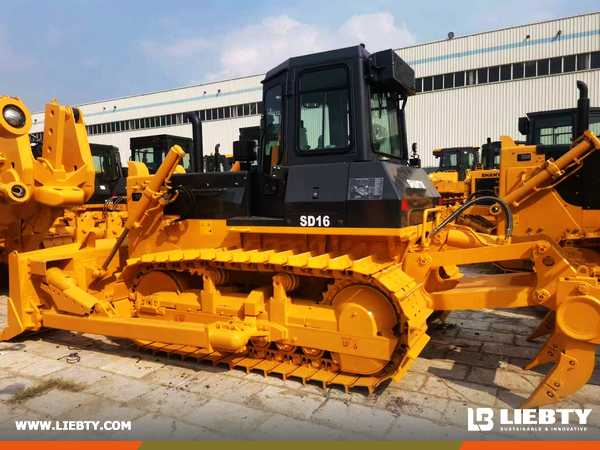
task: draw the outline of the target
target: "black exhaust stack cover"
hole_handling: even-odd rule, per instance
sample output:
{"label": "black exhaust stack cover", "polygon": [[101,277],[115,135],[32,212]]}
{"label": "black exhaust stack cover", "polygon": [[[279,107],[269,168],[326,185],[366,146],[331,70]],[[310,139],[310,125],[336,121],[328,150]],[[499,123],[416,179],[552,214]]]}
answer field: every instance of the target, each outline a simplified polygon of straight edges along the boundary
{"label": "black exhaust stack cover", "polygon": [[585,131],[589,129],[590,101],[588,95],[588,88],[586,84],[582,81],[577,81],[577,87],[580,92],[580,94],[577,105],[577,132],[576,139],[583,135]]}
{"label": "black exhaust stack cover", "polygon": [[186,116],[189,120],[192,125],[193,137],[193,152],[190,156],[191,164],[192,171],[195,173],[204,172],[203,161],[203,150],[202,127],[201,121],[196,113],[187,113]]}

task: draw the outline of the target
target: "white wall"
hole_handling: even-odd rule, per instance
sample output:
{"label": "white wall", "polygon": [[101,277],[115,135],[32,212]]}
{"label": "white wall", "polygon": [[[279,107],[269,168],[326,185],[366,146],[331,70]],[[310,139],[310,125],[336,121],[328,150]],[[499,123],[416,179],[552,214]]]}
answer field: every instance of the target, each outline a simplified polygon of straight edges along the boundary
{"label": "white wall", "polygon": [[[261,101],[262,97],[262,86],[260,81],[264,78],[264,74],[248,77],[152,93],[80,105],[79,108],[83,111],[86,124],[90,125],[125,120],[186,112]],[[43,131],[43,112],[32,114],[33,119],[38,119],[32,128],[32,132]]]}

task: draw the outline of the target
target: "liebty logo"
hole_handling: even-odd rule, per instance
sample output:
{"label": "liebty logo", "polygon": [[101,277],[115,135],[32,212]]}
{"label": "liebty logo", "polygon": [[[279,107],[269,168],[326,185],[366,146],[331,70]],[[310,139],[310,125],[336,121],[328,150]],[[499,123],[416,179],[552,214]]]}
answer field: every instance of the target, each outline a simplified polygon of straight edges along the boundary
{"label": "liebty logo", "polygon": [[477,408],[477,413],[476,422],[484,422],[484,424],[475,424],[474,416],[474,412],[472,408],[468,408],[468,431],[491,431],[494,425],[492,420],[494,413],[491,408]]}
{"label": "liebty logo", "polygon": [[[530,431],[534,430],[543,431],[585,431],[586,427],[579,427],[575,425],[586,425],[588,417],[592,410],[590,409],[559,409],[555,410],[547,409],[541,409],[537,410],[533,409],[517,409],[513,411],[511,417],[508,409],[500,409],[500,427],[499,431]],[[490,408],[478,408],[475,410],[468,408],[468,431],[489,431],[493,429],[494,425],[494,411]]]}

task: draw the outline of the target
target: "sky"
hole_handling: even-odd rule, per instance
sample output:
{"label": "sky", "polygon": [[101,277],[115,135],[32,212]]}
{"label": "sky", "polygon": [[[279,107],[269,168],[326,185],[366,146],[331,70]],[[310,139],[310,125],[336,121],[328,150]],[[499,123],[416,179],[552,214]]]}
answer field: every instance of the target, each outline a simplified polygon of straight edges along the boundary
{"label": "sky", "polygon": [[289,57],[363,43],[372,52],[388,48],[396,48],[443,39],[451,31],[458,36],[596,11],[600,10],[599,0],[495,0],[429,0],[424,2],[400,0],[333,0],[275,1],[265,0],[243,1],[68,0],[2,0],[0,4],[0,95],[20,96],[32,112],[43,110],[44,104],[57,97],[61,104],[75,105],[266,72]]}

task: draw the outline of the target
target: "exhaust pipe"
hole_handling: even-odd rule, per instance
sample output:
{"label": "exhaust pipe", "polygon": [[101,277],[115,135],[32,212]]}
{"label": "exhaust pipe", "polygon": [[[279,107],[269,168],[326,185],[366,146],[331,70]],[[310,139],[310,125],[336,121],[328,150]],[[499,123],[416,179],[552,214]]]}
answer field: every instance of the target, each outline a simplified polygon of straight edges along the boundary
{"label": "exhaust pipe", "polygon": [[[492,142],[490,137],[487,138],[486,159],[486,165],[485,169],[488,170],[493,170],[494,168],[494,152],[492,148]],[[483,156],[483,152],[482,150],[482,154]]]}
{"label": "exhaust pipe", "polygon": [[220,156],[219,152],[220,144],[216,144],[215,148],[214,157],[214,172],[220,172]]}
{"label": "exhaust pipe", "polygon": [[191,166],[194,173],[204,172],[203,159],[203,149],[202,126],[200,119],[196,113],[187,113],[186,116],[192,125],[193,137],[193,151],[191,155]]}
{"label": "exhaust pipe", "polygon": [[586,84],[582,81],[577,81],[577,87],[580,93],[577,105],[577,124],[576,139],[583,135],[585,131],[587,131],[589,127],[589,123],[590,101],[588,95],[588,88]]}

